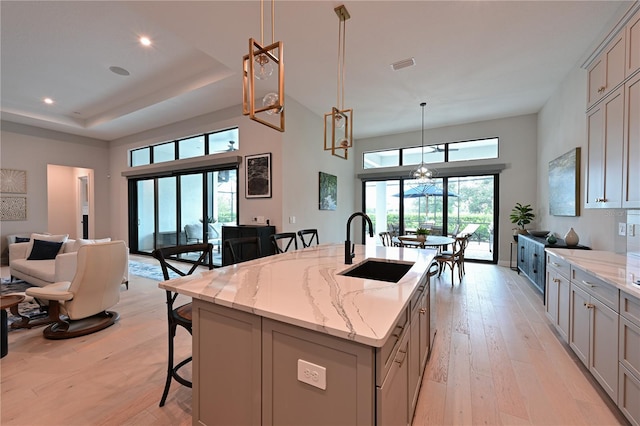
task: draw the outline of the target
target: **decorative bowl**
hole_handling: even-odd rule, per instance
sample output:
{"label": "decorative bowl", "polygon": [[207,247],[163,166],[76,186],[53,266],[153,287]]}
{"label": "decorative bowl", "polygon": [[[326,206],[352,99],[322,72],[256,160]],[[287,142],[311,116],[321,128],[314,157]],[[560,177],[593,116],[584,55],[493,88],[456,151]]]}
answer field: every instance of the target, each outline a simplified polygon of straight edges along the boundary
{"label": "decorative bowl", "polygon": [[545,230],[529,230],[528,233],[536,237],[546,237],[550,232],[551,231]]}

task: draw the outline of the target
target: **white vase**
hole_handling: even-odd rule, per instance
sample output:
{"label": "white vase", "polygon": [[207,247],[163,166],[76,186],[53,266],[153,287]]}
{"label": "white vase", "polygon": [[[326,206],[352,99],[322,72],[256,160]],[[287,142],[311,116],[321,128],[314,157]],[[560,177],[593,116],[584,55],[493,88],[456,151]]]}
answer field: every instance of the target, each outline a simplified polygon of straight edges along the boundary
{"label": "white vase", "polygon": [[575,232],[573,228],[569,228],[571,229],[565,234],[564,239],[567,246],[575,246],[577,245],[579,241],[579,237],[577,233]]}

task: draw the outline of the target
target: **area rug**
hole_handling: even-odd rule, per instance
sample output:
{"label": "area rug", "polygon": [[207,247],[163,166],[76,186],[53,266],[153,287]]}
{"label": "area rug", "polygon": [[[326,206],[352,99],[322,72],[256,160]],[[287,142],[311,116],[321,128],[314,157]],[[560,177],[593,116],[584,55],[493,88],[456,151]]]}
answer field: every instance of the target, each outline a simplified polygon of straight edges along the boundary
{"label": "area rug", "polygon": [[[129,260],[129,272],[130,274],[149,279],[156,281],[164,281],[164,277],[160,266],[151,264]],[[172,271],[169,271],[170,278],[176,278],[180,276]]]}
{"label": "area rug", "polygon": [[[9,278],[2,278],[0,281],[0,294],[20,293],[24,293],[28,288],[33,286],[23,280],[14,280],[12,283]],[[18,305],[18,309],[19,313],[32,319],[39,318],[46,315],[46,312],[41,311],[40,306],[34,301],[30,302],[23,302]],[[14,316],[7,309],[8,317],[8,323],[10,324],[21,319],[20,317]],[[9,331],[14,330],[9,327]]]}

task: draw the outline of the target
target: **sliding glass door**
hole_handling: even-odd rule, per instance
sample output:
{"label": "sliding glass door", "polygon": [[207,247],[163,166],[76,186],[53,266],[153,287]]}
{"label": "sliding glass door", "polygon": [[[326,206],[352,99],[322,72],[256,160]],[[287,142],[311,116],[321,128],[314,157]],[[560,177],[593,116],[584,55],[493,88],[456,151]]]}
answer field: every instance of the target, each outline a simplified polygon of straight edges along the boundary
{"label": "sliding glass door", "polygon": [[[396,236],[412,232],[419,227],[427,228],[435,235],[453,235],[460,232],[468,232],[473,234],[465,258],[497,263],[496,245],[494,236],[497,210],[498,175],[435,178],[426,184],[410,179],[396,179],[364,182],[364,209],[374,223],[376,235],[386,230]],[[382,244],[378,237],[377,243]]]}
{"label": "sliding glass door", "polygon": [[129,185],[130,212],[129,227],[132,253],[150,253],[157,248],[208,241],[214,245],[214,265],[220,265],[221,227],[226,224],[233,225],[237,224],[238,196],[237,168],[227,169],[180,173],[173,176],[146,177],[138,180],[131,179]]}

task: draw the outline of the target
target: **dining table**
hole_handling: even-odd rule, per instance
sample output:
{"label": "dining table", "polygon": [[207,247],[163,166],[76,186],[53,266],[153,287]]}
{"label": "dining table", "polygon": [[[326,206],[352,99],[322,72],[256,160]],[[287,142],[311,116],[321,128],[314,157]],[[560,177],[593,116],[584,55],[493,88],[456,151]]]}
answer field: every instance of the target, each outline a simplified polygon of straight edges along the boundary
{"label": "dining table", "polygon": [[397,236],[400,246],[416,246],[421,248],[430,247],[435,247],[441,249],[455,242],[455,238],[450,237],[446,236],[434,235],[428,235],[424,241],[418,238],[418,235],[412,234]]}

